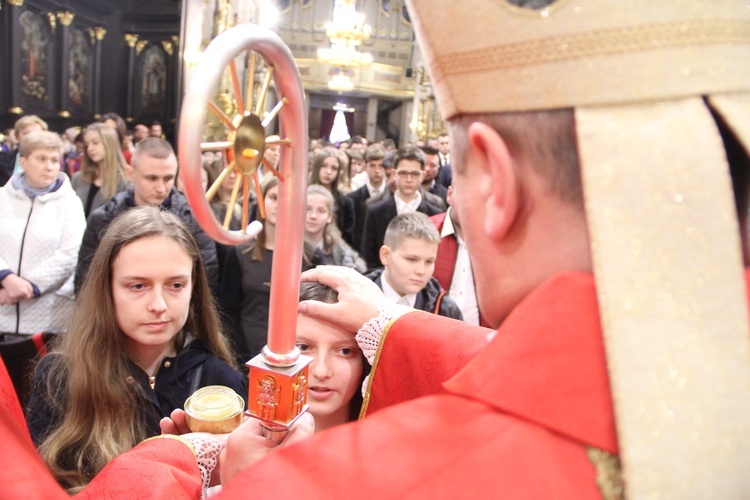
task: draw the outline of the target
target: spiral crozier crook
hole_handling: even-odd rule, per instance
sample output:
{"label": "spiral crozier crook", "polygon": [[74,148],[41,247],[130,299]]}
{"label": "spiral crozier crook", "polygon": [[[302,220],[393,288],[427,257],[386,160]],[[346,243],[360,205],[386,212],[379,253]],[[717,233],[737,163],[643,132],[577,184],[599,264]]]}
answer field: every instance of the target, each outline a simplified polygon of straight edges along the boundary
{"label": "spiral crozier crook", "polygon": [[[217,36],[206,49],[190,80],[183,102],[179,125],[179,162],[188,201],[198,222],[205,232],[220,243],[235,245],[252,239],[261,229],[259,223],[247,224],[247,205],[251,178],[259,186],[257,169],[262,161],[265,148],[272,144],[282,145],[278,172],[271,171],[280,178],[276,239],[271,277],[268,340],[261,353],[247,363],[250,369],[248,413],[261,420],[269,432],[283,432],[306,410],[309,356],[301,355],[295,343],[300,264],[302,259],[307,183],[307,122],[303,91],[298,71],[289,49],[273,31],[257,25],[243,24],[229,29]],[[229,207],[233,206],[242,185],[243,215],[242,231],[229,231],[216,220],[208,202],[221,182],[233,169],[238,173]],[[247,96],[243,100],[234,60],[240,53],[249,50],[259,53],[269,68],[254,105],[254,53],[251,58]],[[216,183],[204,194],[201,184],[202,151],[219,150],[224,151],[225,167]],[[211,100],[227,65],[231,72],[238,114],[232,119]],[[202,129],[208,111],[216,115],[230,130],[227,142],[202,143]],[[272,77],[279,101],[271,111],[261,116]],[[278,116],[280,141],[266,142],[266,127]],[[258,209],[263,210],[261,195]]]}

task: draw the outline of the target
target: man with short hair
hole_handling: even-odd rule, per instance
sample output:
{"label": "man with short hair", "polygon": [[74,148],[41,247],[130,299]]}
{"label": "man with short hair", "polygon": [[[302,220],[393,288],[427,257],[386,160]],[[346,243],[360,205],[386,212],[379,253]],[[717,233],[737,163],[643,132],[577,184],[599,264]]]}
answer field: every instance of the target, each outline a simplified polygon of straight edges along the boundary
{"label": "man with short hair", "polygon": [[163,138],[163,132],[161,123],[158,121],[154,120],[151,125],[149,132],[149,135],[152,137],[159,138]]}
{"label": "man with short hair", "polygon": [[447,195],[448,189],[437,181],[438,172],[441,168],[438,157],[438,150],[430,146],[424,146],[422,149],[425,159],[425,165],[424,176],[422,182],[423,191],[435,195],[439,200],[429,201],[443,210],[447,210]]}
{"label": "man with short hair", "polygon": [[364,258],[370,268],[379,267],[380,263],[379,253],[388,223],[398,214],[418,211],[430,216],[441,212],[441,210],[425,201],[419,191],[424,168],[424,155],[417,147],[405,147],[397,150],[394,163],[395,167],[394,173],[397,185],[392,197],[387,197],[382,200],[367,207],[365,213],[360,255]]}
{"label": "man with short hair", "polygon": [[382,145],[376,143],[368,147],[365,153],[364,159],[366,163],[364,173],[366,177],[366,181],[364,185],[348,194],[354,203],[356,225],[354,237],[354,242],[355,248],[360,248],[364,223],[365,209],[367,201],[372,198],[381,195],[387,191],[385,169],[383,165],[383,160],[386,154],[385,150]]}
{"label": "man with short hair", "polygon": [[218,284],[218,265],[215,242],[204,233],[195,220],[185,197],[173,187],[177,172],[177,159],[171,146],[166,140],[150,136],[138,143],[132,158],[132,165],[127,167],[128,175],[132,185],[130,189],[116,194],[106,203],[92,212],[89,216],[79,255],[75,280],[76,290],[80,289],[86,276],[92,258],[104,233],[111,222],[117,215],[135,206],[150,205],[159,206],[175,214],[188,226],[200,249],[202,258],[212,289],[216,292]]}
{"label": "man with short hair", "polygon": [[366,211],[366,208],[389,197],[392,197],[397,187],[397,177],[395,173],[395,167],[394,163],[397,151],[393,150],[391,151],[387,151],[383,159],[382,163],[384,171],[385,185],[385,189],[377,193],[375,193],[365,200],[365,208],[362,213],[362,222],[364,225],[364,215]]}
{"label": "man with short hair", "polygon": [[449,134],[445,133],[438,136],[437,143],[440,170],[437,178],[439,183],[446,187],[446,188],[450,186],[452,182],[452,171],[450,153],[450,139]]}
{"label": "man with short hair", "polygon": [[438,136],[437,141],[437,147],[439,154],[439,158],[440,166],[449,165],[450,163],[450,139],[448,133],[443,133]]}
{"label": "man with short hair", "polygon": [[349,151],[353,151],[363,155],[366,149],[362,136],[356,135],[350,138],[350,144]]}
{"label": "man with short hair", "polygon": [[149,137],[150,133],[149,129],[145,124],[139,123],[134,126],[133,133],[133,143],[136,144],[147,137]]}

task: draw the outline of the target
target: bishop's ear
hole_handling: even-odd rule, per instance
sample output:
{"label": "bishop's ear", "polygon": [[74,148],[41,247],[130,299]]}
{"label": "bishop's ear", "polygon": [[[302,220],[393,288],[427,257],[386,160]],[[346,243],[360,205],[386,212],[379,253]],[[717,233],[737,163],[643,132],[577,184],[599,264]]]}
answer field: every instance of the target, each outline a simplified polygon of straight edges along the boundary
{"label": "bishop's ear", "polygon": [[484,199],[484,209],[483,213],[485,233],[494,240],[502,240],[507,236],[517,217],[519,209],[519,179],[506,143],[499,133],[485,123],[475,122],[470,125],[468,131],[468,138],[470,146],[469,157],[473,167],[468,175],[477,175],[481,177],[472,185],[479,186],[479,190]]}

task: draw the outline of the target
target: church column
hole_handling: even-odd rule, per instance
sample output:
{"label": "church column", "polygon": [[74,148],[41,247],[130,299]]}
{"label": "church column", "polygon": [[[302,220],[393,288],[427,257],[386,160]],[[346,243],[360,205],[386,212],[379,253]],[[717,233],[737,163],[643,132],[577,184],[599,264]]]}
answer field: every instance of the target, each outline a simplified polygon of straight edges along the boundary
{"label": "church column", "polygon": [[[176,36],[169,40],[162,40],[161,43],[166,55],[165,59],[166,73],[166,87],[167,91],[165,96],[166,102],[166,107],[165,111],[167,116],[177,116],[177,112],[175,110],[176,104],[176,100],[174,99],[173,90],[175,87],[176,64],[175,57],[175,46],[179,47],[179,40]],[[173,118],[172,126],[175,127],[176,125]]]}
{"label": "church column", "polygon": [[[19,20],[24,2],[23,0],[7,0],[9,10],[7,18],[10,35],[9,39],[11,47],[9,52],[10,56],[8,61],[10,65],[10,71],[6,74],[15,76],[20,75],[22,71],[21,66],[20,47],[20,22]],[[9,114],[22,115],[25,111],[20,107],[21,87],[21,77],[15,78],[5,78],[10,87],[10,107],[6,110]]]}
{"label": "church column", "polygon": [[133,108],[134,104],[134,87],[136,67],[135,69],[136,46],[138,42],[139,35],[135,34],[125,34],[124,37],[126,42],[129,47],[128,56],[128,77],[127,79],[128,83],[127,87],[126,106],[127,121],[132,121]]}
{"label": "church column", "polygon": [[68,62],[70,57],[68,52],[70,40],[70,26],[74,20],[75,14],[68,11],[56,12],[57,19],[59,22],[59,28],[57,32],[57,43],[56,56],[57,60],[61,62],[58,75],[59,81],[54,83],[58,94],[56,101],[58,111],[57,115],[62,118],[70,118],[70,113],[67,88],[70,75],[69,66]]}
{"label": "church column", "polygon": [[102,41],[106,34],[106,28],[99,26],[90,29],[90,35],[92,35],[92,42],[94,45],[94,57],[93,80],[93,106],[94,118],[97,119],[101,116],[101,80],[102,68],[101,61]]}

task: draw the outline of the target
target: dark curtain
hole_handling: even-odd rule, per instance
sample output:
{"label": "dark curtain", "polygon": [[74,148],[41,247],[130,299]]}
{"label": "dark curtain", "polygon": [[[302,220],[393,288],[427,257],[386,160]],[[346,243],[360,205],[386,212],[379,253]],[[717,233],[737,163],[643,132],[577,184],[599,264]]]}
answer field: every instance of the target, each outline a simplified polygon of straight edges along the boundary
{"label": "dark curtain", "polygon": [[344,114],[346,121],[348,130],[350,135],[355,135],[354,132],[354,112],[345,112]]}
{"label": "dark curtain", "polygon": [[328,140],[331,132],[336,112],[333,110],[327,110],[323,109],[321,116],[320,133],[322,137]]}

